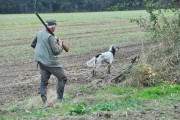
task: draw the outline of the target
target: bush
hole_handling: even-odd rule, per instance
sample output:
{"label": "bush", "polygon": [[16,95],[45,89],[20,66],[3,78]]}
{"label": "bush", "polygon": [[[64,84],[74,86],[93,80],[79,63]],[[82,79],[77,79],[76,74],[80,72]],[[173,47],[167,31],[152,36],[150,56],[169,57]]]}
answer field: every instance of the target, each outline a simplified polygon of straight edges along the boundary
{"label": "bush", "polygon": [[153,86],[157,84],[158,83],[160,83],[160,81],[158,77],[157,72],[153,69],[151,65],[143,63],[140,63],[136,65],[132,68],[131,74],[132,72],[132,77],[133,79],[131,83],[134,86]]}
{"label": "bush", "polygon": [[[176,8],[175,4],[171,4],[170,6],[163,4],[159,1],[152,3],[152,1],[148,0],[147,1],[147,12],[148,12],[150,16],[148,20],[144,18],[136,19],[131,20],[134,21],[142,27],[148,32],[151,39],[150,40],[154,42],[154,48],[148,57],[147,62],[157,69],[157,73],[159,74],[161,78],[159,79],[167,80],[174,83],[180,83],[180,73],[179,75],[180,67],[180,33],[180,9]],[[139,68],[134,68],[138,75],[135,76],[141,76],[139,81],[142,82],[146,82],[143,80],[150,81],[150,85],[152,82],[152,80],[146,76],[147,72],[146,66],[144,69],[143,65],[136,66],[139,67],[143,69],[141,70],[137,69]],[[164,12],[162,9],[160,8],[164,8]],[[146,75],[144,76],[142,78],[142,75]]]}

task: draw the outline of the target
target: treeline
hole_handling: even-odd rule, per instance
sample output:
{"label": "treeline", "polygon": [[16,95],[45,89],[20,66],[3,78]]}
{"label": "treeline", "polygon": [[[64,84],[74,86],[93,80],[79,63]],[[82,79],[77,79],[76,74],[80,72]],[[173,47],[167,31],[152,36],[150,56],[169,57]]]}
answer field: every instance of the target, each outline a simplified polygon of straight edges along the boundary
{"label": "treeline", "polygon": [[[38,0],[37,4],[38,8],[38,11],[45,13],[48,12],[78,12],[97,11],[104,11],[123,10],[127,10],[144,9],[145,5],[143,4],[143,0]],[[34,11],[34,6],[35,0],[0,0],[0,14],[17,13],[33,13]]]}

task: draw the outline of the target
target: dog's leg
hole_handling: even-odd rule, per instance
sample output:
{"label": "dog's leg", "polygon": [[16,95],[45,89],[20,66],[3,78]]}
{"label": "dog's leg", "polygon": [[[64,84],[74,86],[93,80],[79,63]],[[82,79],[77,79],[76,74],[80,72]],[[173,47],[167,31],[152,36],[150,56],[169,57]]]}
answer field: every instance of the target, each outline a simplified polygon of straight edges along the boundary
{"label": "dog's leg", "polygon": [[95,70],[92,71],[92,76],[95,76]]}
{"label": "dog's leg", "polygon": [[96,72],[95,67],[92,72],[90,73],[92,73],[92,77],[95,76],[96,76]]}
{"label": "dog's leg", "polygon": [[94,69],[94,76],[96,76],[96,71]]}
{"label": "dog's leg", "polygon": [[111,64],[108,64],[108,74],[112,73],[110,72]]}
{"label": "dog's leg", "polygon": [[96,73],[101,65],[101,63],[96,63],[96,64],[93,70],[93,76],[96,76]]}

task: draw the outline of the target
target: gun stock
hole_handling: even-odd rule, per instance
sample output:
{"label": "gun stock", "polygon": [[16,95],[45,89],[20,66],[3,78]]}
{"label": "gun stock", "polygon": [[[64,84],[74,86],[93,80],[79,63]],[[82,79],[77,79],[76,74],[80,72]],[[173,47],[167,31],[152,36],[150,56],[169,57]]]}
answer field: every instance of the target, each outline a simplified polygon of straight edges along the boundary
{"label": "gun stock", "polygon": [[67,52],[69,51],[69,47],[65,44],[63,43],[62,45],[64,50]]}

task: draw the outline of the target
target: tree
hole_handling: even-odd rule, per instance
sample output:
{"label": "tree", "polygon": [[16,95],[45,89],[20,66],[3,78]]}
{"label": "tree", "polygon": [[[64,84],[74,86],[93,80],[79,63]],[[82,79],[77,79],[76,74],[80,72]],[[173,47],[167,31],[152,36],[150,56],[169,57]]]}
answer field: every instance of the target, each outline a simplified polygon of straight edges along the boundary
{"label": "tree", "polygon": [[[137,9],[141,9],[144,7],[142,3],[143,3],[142,0],[38,0],[38,10],[41,12],[68,12],[93,11],[97,11],[116,10],[122,10]],[[31,13],[33,12],[34,4],[35,0],[0,0],[0,13]]]}

